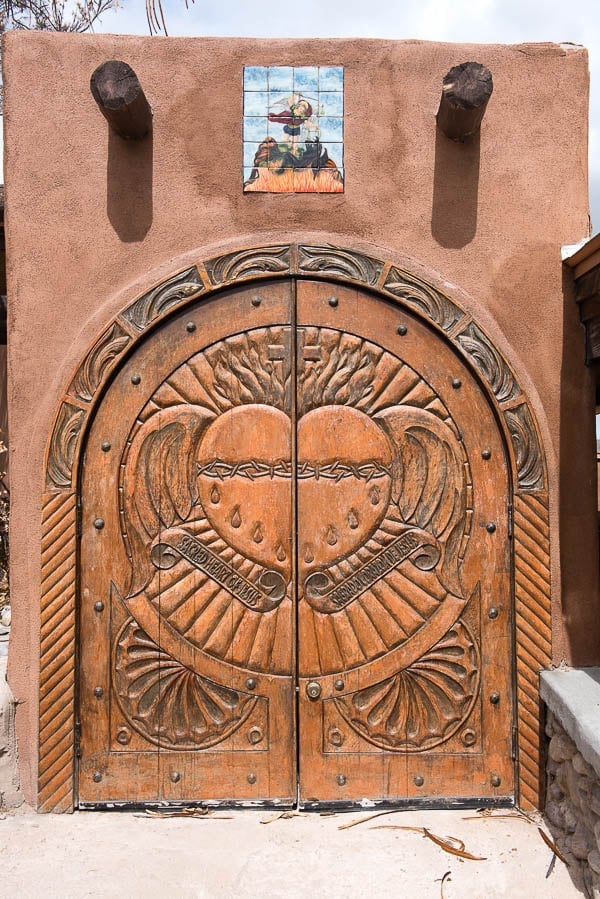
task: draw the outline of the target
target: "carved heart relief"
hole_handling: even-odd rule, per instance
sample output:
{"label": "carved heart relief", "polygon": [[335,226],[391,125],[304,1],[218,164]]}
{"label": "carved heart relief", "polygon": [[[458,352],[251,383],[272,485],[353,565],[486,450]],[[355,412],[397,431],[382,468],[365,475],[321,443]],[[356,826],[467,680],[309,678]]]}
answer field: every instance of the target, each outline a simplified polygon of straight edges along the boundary
{"label": "carved heart relief", "polygon": [[[229,409],[209,426],[199,449],[199,497],[207,517],[216,532],[235,550],[267,568],[278,570],[289,580],[291,576],[292,531],[291,424],[288,415],[274,407],[262,404],[250,404]],[[379,426],[360,410],[347,406],[323,406],[306,413],[298,422],[298,547],[301,578],[354,552],[367,540],[385,516],[390,500],[391,476],[380,469],[374,473],[376,466],[390,466],[393,455],[388,439]],[[216,460],[225,464],[220,466],[221,477],[215,477],[216,465],[208,475],[206,471]]]}

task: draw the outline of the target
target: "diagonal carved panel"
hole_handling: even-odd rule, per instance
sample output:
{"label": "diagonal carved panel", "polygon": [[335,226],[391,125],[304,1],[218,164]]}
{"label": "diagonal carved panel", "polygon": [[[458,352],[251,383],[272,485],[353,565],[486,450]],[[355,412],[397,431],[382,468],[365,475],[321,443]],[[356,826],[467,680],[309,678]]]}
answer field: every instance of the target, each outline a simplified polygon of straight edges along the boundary
{"label": "diagonal carved panel", "polygon": [[43,498],[42,536],[42,565],[40,689],[39,780],[38,802],[40,811],[71,811],[73,807],[74,745],[74,673],[76,558],[76,497],[74,493],[49,494]]}
{"label": "diagonal carved panel", "polygon": [[523,807],[538,808],[543,800],[540,790],[540,755],[542,738],[539,687],[539,672],[550,665],[551,659],[550,558],[548,501],[544,495],[517,495],[514,500],[515,548],[514,564],[515,580],[515,615],[517,658],[517,698],[519,713],[519,759],[520,803]]}

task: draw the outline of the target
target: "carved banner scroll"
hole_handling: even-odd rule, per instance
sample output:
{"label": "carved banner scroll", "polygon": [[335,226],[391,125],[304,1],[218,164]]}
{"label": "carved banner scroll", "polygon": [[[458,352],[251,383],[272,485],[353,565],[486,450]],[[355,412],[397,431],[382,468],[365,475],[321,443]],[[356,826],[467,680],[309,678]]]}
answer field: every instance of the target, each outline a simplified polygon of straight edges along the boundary
{"label": "carved banner scroll", "polygon": [[439,560],[441,552],[438,542],[429,532],[414,528],[408,528],[404,533],[378,552],[357,571],[343,579],[340,583],[336,583],[331,575],[326,570],[315,572],[306,579],[304,586],[306,597],[311,606],[319,611],[330,613],[338,611],[356,599],[360,594],[376,585],[378,581],[404,561],[410,558],[417,567],[426,570],[433,569]]}
{"label": "carved banner scroll", "polygon": [[177,562],[179,557],[185,559],[224,588],[248,608],[258,611],[268,611],[276,607],[286,594],[286,583],[279,572],[270,570],[262,570],[253,583],[225,562],[215,553],[181,528],[175,528],[160,533],[159,541],[154,544],[151,551],[151,558],[156,567],[162,569],[171,569]]}

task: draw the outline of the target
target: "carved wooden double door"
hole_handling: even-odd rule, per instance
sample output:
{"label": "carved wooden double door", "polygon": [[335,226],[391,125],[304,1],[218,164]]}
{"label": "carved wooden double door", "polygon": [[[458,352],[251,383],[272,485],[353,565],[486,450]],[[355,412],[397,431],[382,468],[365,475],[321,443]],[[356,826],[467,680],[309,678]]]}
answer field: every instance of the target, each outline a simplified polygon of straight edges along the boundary
{"label": "carved wooden double door", "polygon": [[108,389],[89,434],[83,462],[80,563],[79,722],[79,805],[124,802],[260,801],[301,806],[369,801],[508,800],[514,791],[509,503],[510,487],[501,435],[481,388],[453,350],[418,319],[368,293],[331,283],[289,280],[235,289],[185,310],[159,327],[120,371]]}

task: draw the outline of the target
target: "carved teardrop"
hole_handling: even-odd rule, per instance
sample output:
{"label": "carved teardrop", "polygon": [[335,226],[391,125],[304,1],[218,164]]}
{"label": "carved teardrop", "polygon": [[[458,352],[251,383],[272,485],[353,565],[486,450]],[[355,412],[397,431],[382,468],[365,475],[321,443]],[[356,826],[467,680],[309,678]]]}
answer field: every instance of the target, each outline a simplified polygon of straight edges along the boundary
{"label": "carved teardrop", "polygon": [[338,533],[336,529],[331,525],[330,525],[327,532],[327,543],[331,546],[337,545],[338,540]]}
{"label": "carved teardrop", "polygon": [[259,521],[256,526],[255,530],[253,534],[253,541],[258,544],[263,541],[264,537],[261,527],[261,523]]}
{"label": "carved teardrop", "polygon": [[239,505],[236,505],[233,509],[231,514],[230,521],[231,526],[236,529],[240,527],[242,522],[241,516],[240,514]]}
{"label": "carved teardrop", "polygon": [[314,561],[314,554],[312,548],[309,544],[305,544],[304,556],[304,560],[308,565]]}
{"label": "carved teardrop", "polygon": [[221,498],[219,490],[217,486],[218,485],[214,485],[211,491],[210,496],[211,503],[215,504],[215,505],[219,503]]}
{"label": "carved teardrop", "polygon": [[281,562],[285,561],[287,557],[283,545],[279,542],[276,549],[276,558]]}
{"label": "carved teardrop", "polygon": [[379,489],[375,486],[373,486],[370,491],[369,494],[370,501],[372,505],[376,505],[379,503],[381,498]]}
{"label": "carved teardrop", "polygon": [[350,509],[347,519],[349,527],[352,529],[358,528],[359,524],[358,514],[355,509]]}

